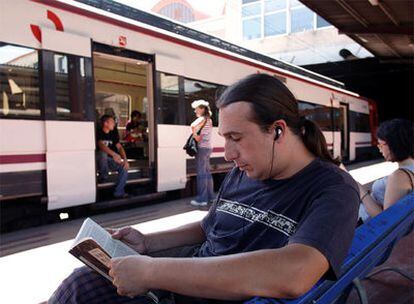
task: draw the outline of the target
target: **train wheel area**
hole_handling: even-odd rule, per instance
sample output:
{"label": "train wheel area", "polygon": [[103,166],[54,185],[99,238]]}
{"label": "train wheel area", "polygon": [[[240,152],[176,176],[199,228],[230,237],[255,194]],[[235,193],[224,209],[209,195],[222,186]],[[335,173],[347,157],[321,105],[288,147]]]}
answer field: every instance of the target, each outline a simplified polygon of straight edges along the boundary
{"label": "train wheel area", "polygon": [[[127,210],[134,208],[149,208],[153,205],[157,208],[164,209],[164,204],[168,205],[169,202],[181,199],[190,201],[190,197],[196,192],[196,175],[188,176],[186,188],[180,190],[165,192],[158,192],[154,191],[154,186],[148,182],[143,182],[139,184],[127,182],[126,189],[129,196],[125,198],[121,198],[117,199],[113,197],[113,191],[115,182],[108,182],[99,186],[100,190],[95,203],[91,204],[53,210],[47,210],[47,202],[40,197],[2,201],[0,205],[0,230],[2,234],[44,225],[49,225],[63,221],[74,220],[90,216],[94,216],[105,213]],[[216,193],[226,174],[220,173],[213,176],[214,182],[214,189]]]}

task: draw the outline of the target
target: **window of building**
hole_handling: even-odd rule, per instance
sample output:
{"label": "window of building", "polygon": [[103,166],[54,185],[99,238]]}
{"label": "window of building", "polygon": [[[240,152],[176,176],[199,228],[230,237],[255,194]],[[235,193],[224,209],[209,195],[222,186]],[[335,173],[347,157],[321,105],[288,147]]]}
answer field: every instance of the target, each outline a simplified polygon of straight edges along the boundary
{"label": "window of building", "polygon": [[257,16],[261,14],[261,3],[259,2],[257,3],[255,3],[243,6],[242,9],[242,17],[248,17]]}
{"label": "window of building", "polygon": [[289,0],[290,4],[290,8],[303,7],[304,5],[298,0]]}
{"label": "window of building", "polygon": [[179,98],[179,77],[174,75],[169,75],[164,73],[160,73],[161,98],[160,121],[163,124],[179,124],[179,105],[180,107]]}
{"label": "window of building", "polygon": [[243,38],[246,40],[256,39],[261,37],[261,17],[256,17],[258,18],[254,18],[243,20]]}
{"label": "window of building", "polygon": [[262,0],[242,0],[242,4],[246,4],[254,2],[258,2]]}
{"label": "window of building", "polygon": [[249,40],[259,38],[262,36],[262,1],[255,1],[242,6],[242,17],[243,37],[245,40]]}
{"label": "window of building", "polygon": [[180,3],[171,3],[162,8],[158,13],[174,20],[177,20],[184,23],[187,23],[195,21],[195,18],[194,13],[191,8],[187,7],[187,6]]}
{"label": "window of building", "polygon": [[0,42],[0,117],[40,117],[41,113],[39,100],[39,72],[38,68],[39,64],[38,51],[34,49],[6,44]]}
{"label": "window of building", "polygon": [[294,33],[313,30],[330,26],[328,22],[310,10],[297,0],[256,0],[254,1],[242,0],[242,7],[241,9],[243,40],[249,40],[290,33]]}
{"label": "window of building", "polygon": [[287,12],[287,4],[286,0],[266,0],[264,4],[265,4],[264,15],[264,36],[270,36],[284,34],[287,32],[286,24]]}
{"label": "window of building", "polygon": [[264,36],[270,36],[284,34],[286,33],[286,15],[285,11],[280,13],[276,13],[267,15],[264,18]]}
{"label": "window of building", "polygon": [[312,30],[314,27],[314,13],[306,7],[302,5],[303,6],[291,8],[290,15],[291,13],[291,30],[290,28],[291,33],[300,32],[308,30]]}
{"label": "window of building", "polygon": [[317,28],[321,28],[331,26],[331,24],[321,17],[317,15],[317,17],[316,24]]}
{"label": "window of building", "polygon": [[265,3],[265,13],[269,13],[278,11],[287,9],[287,5],[286,1],[288,0],[266,0]]}

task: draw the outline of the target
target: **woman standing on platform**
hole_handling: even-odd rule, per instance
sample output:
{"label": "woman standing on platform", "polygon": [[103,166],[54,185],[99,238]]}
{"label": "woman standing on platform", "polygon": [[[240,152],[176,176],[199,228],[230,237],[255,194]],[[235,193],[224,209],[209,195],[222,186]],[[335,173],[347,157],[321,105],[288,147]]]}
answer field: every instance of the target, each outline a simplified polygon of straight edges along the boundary
{"label": "woman standing on platform", "polygon": [[364,189],[362,185],[358,184],[360,189],[361,197],[361,203],[359,211],[359,216],[362,221],[366,222],[394,204],[400,199],[409,193],[414,190],[414,126],[413,122],[402,119],[392,119],[381,124],[377,132],[378,142],[378,147],[385,160],[398,163],[398,168],[390,175],[375,181],[372,186],[372,191]]}
{"label": "woman standing on platform", "polygon": [[197,195],[196,200],[191,200],[191,205],[199,207],[208,205],[208,202],[214,198],[213,179],[210,170],[210,156],[212,152],[211,138],[212,136],[212,127],[211,112],[208,101],[202,100],[196,100],[191,105],[197,117],[198,118],[191,123],[191,130],[194,138],[198,143],[198,151],[195,158],[196,159],[197,173]]}

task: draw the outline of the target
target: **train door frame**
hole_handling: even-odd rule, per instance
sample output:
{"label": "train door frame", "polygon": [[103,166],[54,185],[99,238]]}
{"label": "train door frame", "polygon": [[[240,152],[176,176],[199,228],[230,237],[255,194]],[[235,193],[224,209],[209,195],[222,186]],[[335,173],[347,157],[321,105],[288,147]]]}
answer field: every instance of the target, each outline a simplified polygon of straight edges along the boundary
{"label": "train door frame", "polygon": [[[156,84],[155,77],[156,73],[155,62],[155,55],[138,52],[95,42],[92,42],[92,67],[94,67],[94,54],[97,53],[103,54],[114,58],[123,59],[121,58],[147,62],[146,74],[148,110],[148,131],[149,129],[148,145],[149,153],[148,153],[150,173],[149,179],[151,184],[156,185],[157,182],[156,177],[157,176],[156,171],[157,166],[156,163],[157,156],[156,141],[157,137],[156,120],[156,113],[155,108],[156,102]],[[94,109],[96,108],[95,99],[94,100]],[[95,85],[92,92],[95,94]],[[95,80],[95,75],[93,75],[93,79]],[[98,182],[96,186],[98,190]]]}
{"label": "train door frame", "polygon": [[[349,116],[349,104],[340,102],[339,107],[342,111],[340,111],[341,115],[342,115],[343,127],[343,129],[341,125],[341,131],[344,131],[341,133],[341,158],[345,160],[349,160],[350,154],[350,128],[349,121],[350,123]],[[343,133],[344,135],[343,137],[342,135]]]}

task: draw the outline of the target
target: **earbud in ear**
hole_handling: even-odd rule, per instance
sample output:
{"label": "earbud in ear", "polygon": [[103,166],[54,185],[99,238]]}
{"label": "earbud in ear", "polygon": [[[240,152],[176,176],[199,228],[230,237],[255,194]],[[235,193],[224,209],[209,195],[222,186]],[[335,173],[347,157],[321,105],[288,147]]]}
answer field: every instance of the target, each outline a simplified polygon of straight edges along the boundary
{"label": "earbud in ear", "polygon": [[279,138],[282,133],[282,128],[280,126],[276,126],[275,129],[275,135],[274,139],[275,141],[279,139]]}

